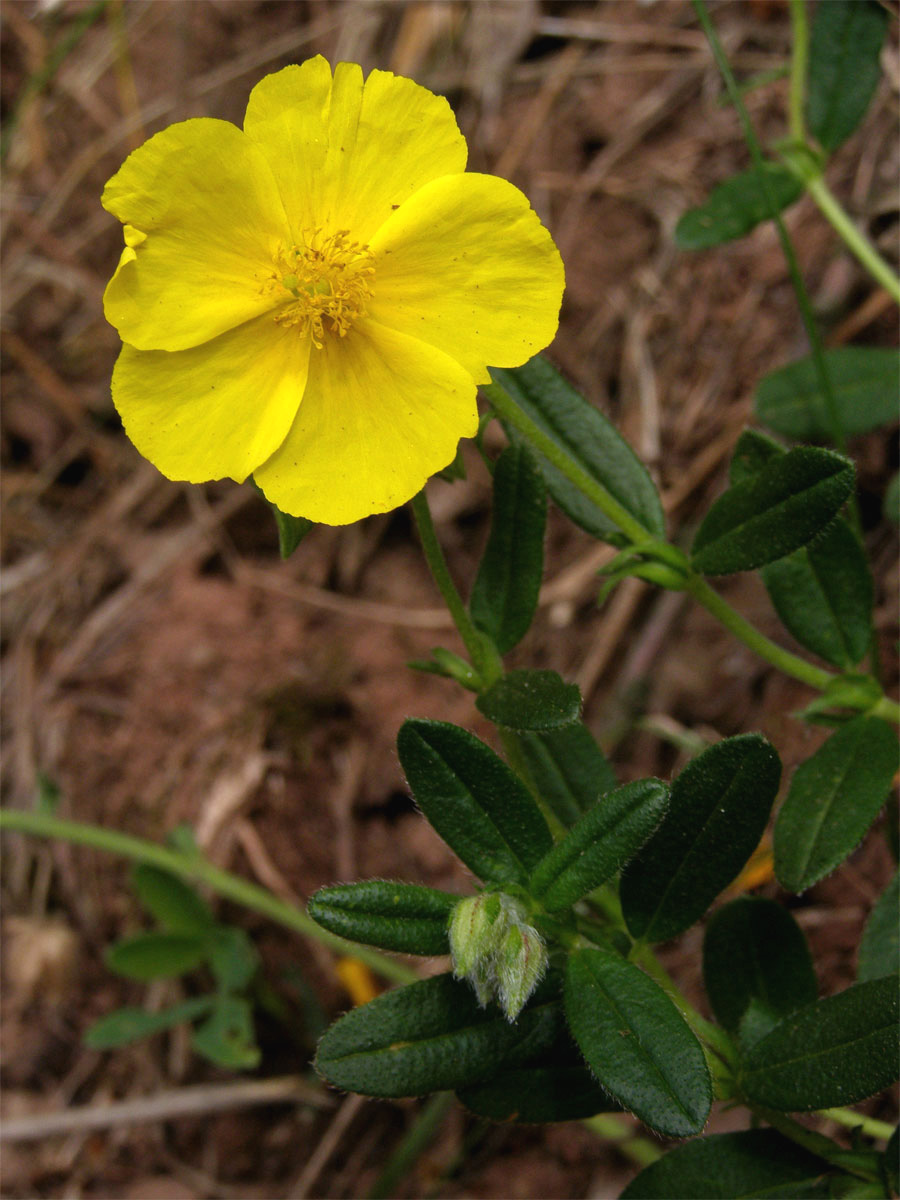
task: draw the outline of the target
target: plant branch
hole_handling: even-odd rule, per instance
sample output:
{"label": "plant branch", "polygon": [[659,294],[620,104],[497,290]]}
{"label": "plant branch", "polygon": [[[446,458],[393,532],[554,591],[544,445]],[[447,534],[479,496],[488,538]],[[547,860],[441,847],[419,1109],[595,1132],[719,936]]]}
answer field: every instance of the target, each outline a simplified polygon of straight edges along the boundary
{"label": "plant branch", "polygon": [[549,462],[566,475],[568,479],[635,543],[644,544],[653,539],[651,533],[617,501],[605,487],[590,475],[576,462],[527,415],[503,387],[495,383],[480,386],[482,392],[496,412],[524,435],[528,440]]}
{"label": "plant branch", "polygon": [[411,505],[428,567],[443,598],[470,657],[473,666],[482,677],[482,686],[486,687],[503,673],[496,655],[491,658],[486,642],[473,623],[451,576],[436,533],[424,488],[412,498]]}
{"label": "plant branch", "polygon": [[790,75],[789,108],[789,127],[791,136],[794,141],[805,144],[807,140],[804,114],[809,56],[809,30],[806,0],[790,0],[790,11],[792,31],[792,51]]}
{"label": "plant branch", "polygon": [[836,1107],[817,1111],[821,1118],[832,1120],[848,1129],[860,1129],[863,1134],[874,1139],[887,1141],[892,1135],[895,1127],[888,1123],[856,1112],[847,1108]]}
{"label": "plant branch", "polygon": [[167,871],[185,880],[204,883],[224,897],[261,914],[290,929],[362,962],[388,981],[404,984],[417,981],[420,977],[410,967],[370,948],[349,942],[320,927],[302,910],[279,899],[269,891],[234,874],[215,867],[199,854],[188,854],[167,848],[147,840],[88,824],[60,819],[47,813],[0,808],[0,828],[46,838],[54,838],[80,844]]}
{"label": "plant branch", "polygon": [[889,294],[896,304],[900,304],[900,279],[871,243],[860,231],[847,214],[828,187],[822,175],[806,180],[806,189],[832,227],[847,247],[871,275]]}
{"label": "plant branch", "polygon": [[818,383],[826,404],[832,440],[839,450],[845,451],[846,441],[833,388],[825,361],[822,340],[793,246],[781,216],[764,164],[763,154],[726,55],[708,13],[704,0],[692,0],[693,6],[706,36],[729,95],[737,113],[745,140],[757,172],[758,183],[764,197],[769,216],[774,222],[786,262],[810,348]]}

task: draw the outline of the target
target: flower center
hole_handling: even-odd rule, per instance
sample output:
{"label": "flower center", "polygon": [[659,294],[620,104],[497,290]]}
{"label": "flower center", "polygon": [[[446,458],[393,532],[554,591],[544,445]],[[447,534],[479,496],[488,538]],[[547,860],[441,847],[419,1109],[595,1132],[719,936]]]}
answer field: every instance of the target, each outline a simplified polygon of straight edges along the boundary
{"label": "flower center", "polygon": [[273,317],[279,325],[299,327],[302,334],[309,333],[315,346],[321,350],[326,331],[344,337],[357,319],[365,314],[374,274],[374,256],[367,246],[350,240],[349,231],[343,230],[326,236],[318,229],[303,234],[303,244],[292,246],[278,253],[274,270],[264,284],[264,291],[285,297],[286,302]]}

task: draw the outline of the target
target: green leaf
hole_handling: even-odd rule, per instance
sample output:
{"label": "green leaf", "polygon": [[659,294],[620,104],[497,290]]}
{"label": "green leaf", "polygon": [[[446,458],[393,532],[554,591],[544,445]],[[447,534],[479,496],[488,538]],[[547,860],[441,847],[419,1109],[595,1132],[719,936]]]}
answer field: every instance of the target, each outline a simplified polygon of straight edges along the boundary
{"label": "green leaf", "polygon": [[208,943],[205,936],[148,932],[120,941],[109,947],[104,956],[107,965],[112,971],[133,979],[145,981],[157,978],[178,976],[202,964],[207,959]]}
{"label": "green leaf", "polygon": [[563,1027],[562,1009],[554,987],[542,987],[513,1024],[495,1007],[480,1009],[471,986],[445,974],[393,990],[349,1012],[330,1027],[320,1042],[314,1066],[327,1082],[346,1090],[381,1097],[416,1096],[432,1091],[464,1088],[487,1080],[503,1069],[528,1061],[555,1042]]}
{"label": "green leaf", "polygon": [[858,953],[858,980],[862,982],[900,972],[900,934],[897,917],[900,906],[900,872],[895,874],[870,914],[865,926]]}
{"label": "green leaf", "polygon": [[229,926],[218,926],[210,937],[208,945],[208,960],[213,973],[221,989],[225,991],[239,991],[249,984],[259,967],[259,956],[251,940],[244,930]]}
{"label": "green leaf", "polygon": [[554,670],[522,670],[510,671],[477,698],[476,707],[495,724],[518,731],[541,732],[552,730],[574,723],[580,718],[581,698],[578,686],[566,683]]}
{"label": "green leaf", "polygon": [[644,1169],[621,1193],[621,1200],[670,1200],[674,1197],[691,1197],[695,1200],[748,1200],[766,1197],[831,1197],[828,1179],[832,1169],[828,1163],[771,1129],[754,1129],[734,1133],[716,1134],[678,1146]]}
{"label": "green leaf", "polygon": [[193,1032],[191,1043],[195,1051],[219,1066],[231,1069],[252,1069],[258,1065],[261,1055],[255,1040],[251,1006],[245,999],[228,995],[218,997],[214,1008],[207,1020]]}
{"label": "green leaf", "polygon": [[879,59],[889,20],[889,13],[873,0],[829,0],[816,6],[810,42],[807,118],[810,130],[825,151],[833,151],[846,140],[861,122],[880,79],[881,71]]}
{"label": "green leaf", "polygon": [[535,1124],[584,1119],[597,1113],[621,1111],[621,1107],[596,1083],[566,1029],[563,1034],[550,1049],[518,1067],[501,1070],[487,1082],[461,1090],[457,1096],[468,1109],[484,1119],[500,1122],[517,1122]]}
{"label": "green leaf", "polygon": [[696,569],[706,574],[717,575],[752,569],[781,558],[811,541],[829,525],[852,492],[854,481],[854,467],[850,461],[831,451],[813,447],[798,447],[773,460],[756,474],[733,487],[716,501],[697,531],[692,551],[692,562]]}
{"label": "green leaf", "polygon": [[[825,351],[825,361],[842,429],[846,435],[865,433],[896,420],[898,392],[900,388],[900,359],[896,350],[867,347],[841,347]],[[832,440],[832,431],[827,408],[813,360],[807,356],[770,374],[760,381],[755,396],[755,411],[760,421],[784,435],[801,440]],[[836,0],[829,0],[819,8],[828,9]]]}
{"label": "green leaf", "polygon": [[[858,538],[848,522],[839,517],[813,542],[778,561],[764,566],[761,575],[782,623],[800,643],[829,662],[846,669],[856,665],[866,654],[870,642],[873,586],[867,558]],[[748,429],[739,437],[730,468],[730,479],[733,484],[747,480],[784,453],[784,447],[766,435]]]}
{"label": "green leaf", "polygon": [[867,558],[859,539],[847,521],[839,517],[815,541],[786,557],[762,567],[761,575],[780,620],[798,642],[830,663],[845,669],[853,667],[863,659],[869,647],[872,629],[873,584]]}
{"label": "green leaf", "polygon": [[[684,213],[678,222],[675,231],[675,243],[683,250],[699,250],[711,248],[743,236],[772,215],[755,169],[734,176],[715,187],[703,204]],[[804,190],[802,181],[785,167],[773,162],[766,162],[763,167],[779,213],[797,200]]]}
{"label": "green leaf", "polygon": [[570,955],[565,982],[565,1007],[568,1024],[587,1062],[602,1087],[624,1107],[662,1135],[677,1137],[698,1133],[704,1126],[711,1105],[712,1089],[702,1048],[670,998],[635,965],[606,950],[584,949]]}
{"label": "green leaf", "polygon": [[[506,390],[528,416],[588,474],[604,486],[622,506],[638,520],[652,536],[664,537],[664,518],[657,490],[646,468],[609,420],[575,390],[548,361],[538,356],[523,366],[512,370],[491,369],[493,379]],[[574,522],[597,538],[620,545],[625,543],[621,531],[556,468],[538,454],[538,461],[551,495],[558,505]],[[504,423],[504,428],[513,445],[524,440],[516,430]]]}
{"label": "green leaf", "polygon": [[755,429],[745,429],[738,438],[729,468],[729,482],[733,486],[751,478],[772,461],[782,456],[786,451],[786,447],[767,434]]}
{"label": "green leaf", "polygon": [[845,724],[795,771],[789,791],[774,826],[774,866],[779,881],[787,890],[802,892],[837,867],[861,840],[886,799],[898,762],[898,742],[892,726],[879,718],[859,715]]}
{"label": "green leaf", "polygon": [[764,736],[746,733],[715,744],[688,763],[672,785],[669,809],[659,828],[623,873],[620,892],[625,919],[632,936],[652,942],[667,940],[686,929],[703,915],[716,896],[735,878],[760,841],[778,789],[781,767],[777,753]]}
{"label": "green leaf", "polygon": [[565,839],[555,845],[535,869],[529,885],[531,892],[549,912],[566,909],[610,878],[636,853],[660,822],[668,804],[668,788],[658,780],[646,779],[625,784],[600,799],[596,806],[582,817]]}
{"label": "green leaf", "polygon": [[570,826],[595,803],[599,796],[616,787],[615,774],[591,732],[583,723],[578,722],[545,732],[523,732],[515,735],[530,780],[536,792],[566,827]]}
{"label": "green leaf", "polygon": [[898,1078],[898,979],[891,976],[854,985],[838,994],[809,1005],[781,1022],[774,1030],[748,1050],[740,1080],[741,1090],[752,1101],[783,1111],[806,1111],[854,1103],[886,1088]]}
{"label": "green leaf", "polygon": [[777,1020],[816,1000],[817,984],[811,957],[804,935],[787,910],[769,899],[742,897],[722,907],[711,918],[706,930],[703,952],[703,972],[706,991],[717,1020],[732,1033],[737,1032],[751,1001],[757,1001]]}
{"label": "green leaf", "polygon": [[490,536],[474,584],[470,602],[471,615],[477,627],[491,638],[500,654],[505,654],[517,644],[528,630],[536,608],[543,569],[543,545],[547,508],[545,483],[533,455],[523,443],[506,449],[497,461],[493,479],[493,510]]}
{"label": "green leaf", "polygon": [[216,997],[208,995],[191,999],[158,1012],[152,1013],[138,1007],[123,1007],[96,1021],[86,1032],[84,1042],[88,1048],[97,1050],[114,1049],[192,1020],[207,1013],[216,1004]]}
{"label": "green leaf", "polygon": [[526,883],[529,873],[553,843],[547,824],[524,784],[489,747],[467,731],[448,723],[409,719],[401,728],[398,738],[399,757],[416,801],[430,823],[466,865],[481,879],[498,883]]}
{"label": "green leaf", "polygon": [[308,912],[315,921],[332,932],[354,941],[408,954],[441,955],[449,953],[448,924],[450,914],[461,897],[429,888],[400,882],[374,880],[319,889],[308,901]]}
{"label": "green leaf", "polygon": [[140,864],[132,872],[132,884],[141,903],[166,930],[173,933],[194,934],[204,934],[212,928],[214,922],[213,913],[193,888],[171,873],[152,866]]}

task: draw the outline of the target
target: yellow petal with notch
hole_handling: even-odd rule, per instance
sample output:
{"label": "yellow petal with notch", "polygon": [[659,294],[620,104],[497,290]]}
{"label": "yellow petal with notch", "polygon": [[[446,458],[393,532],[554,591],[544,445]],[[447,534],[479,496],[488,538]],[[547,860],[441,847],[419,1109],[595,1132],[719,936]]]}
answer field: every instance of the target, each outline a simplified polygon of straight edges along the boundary
{"label": "yellow petal with notch", "polygon": [[320,55],[300,65],[288,67],[263,79],[250,94],[243,129],[266,156],[276,178],[297,240],[308,230],[348,231],[355,241],[366,242],[389,215],[427,181],[465,170],[467,148],[447,101],[408,79],[375,69],[365,81],[359,65],[339,62],[332,77],[330,65]]}
{"label": "yellow petal with notch", "polygon": [[132,153],[104,188],[103,206],[126,224],[126,247],[104,297],[105,314],[125,342],[139,349],[180,350],[201,344],[273,307],[278,298],[266,284],[278,254],[290,240],[290,231],[277,186],[264,156],[248,137],[228,122],[200,117],[176,124],[157,134]]}

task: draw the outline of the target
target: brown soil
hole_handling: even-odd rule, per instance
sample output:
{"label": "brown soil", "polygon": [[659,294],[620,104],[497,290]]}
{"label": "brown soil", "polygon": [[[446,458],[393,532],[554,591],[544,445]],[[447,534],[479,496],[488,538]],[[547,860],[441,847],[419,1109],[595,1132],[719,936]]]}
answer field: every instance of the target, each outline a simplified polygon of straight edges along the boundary
{"label": "brown soil", "polygon": [[[171,0],[46,4],[2,3],[2,104],[11,133],[5,180],[3,335],[4,803],[31,806],[41,777],[60,788],[62,815],[159,840],[186,821],[215,862],[299,899],[324,883],[380,875],[465,891],[467,875],[412,807],[393,747],[404,717],[441,717],[492,737],[464,691],[403,665],[438,644],[460,648],[423,566],[406,511],[337,531],[321,527],[282,565],[267,507],[248,488],[170,484],[140,459],[119,429],[107,387],[119,340],[102,318],[101,291],[119,256],[120,228],[97,203],[103,183],[144,136],[181,117],[207,115],[240,121],[249,88],[265,73],[318,52],[411,75],[451,99],[470,145],[470,167],[506,175],[526,191],[555,235],[567,266],[567,293],[552,358],[619,426],[657,477],[672,526],[689,531],[723,483],[728,459],[760,376],[804,351],[801,326],[777,240],[769,227],[714,253],[680,254],[671,235],[679,214],[749,159],[688,3],[562,2]],[[632,580],[597,608],[596,544],[553,512],[541,611],[511,664],[554,667],[582,685],[586,717],[623,776],[670,775],[682,761],[660,725],[713,738],[756,728],[772,737],[789,773],[822,736],[792,717],[811,697],[732,640],[700,609]],[[3,1109],[6,1119],[232,1078],[191,1054],[182,1031],[110,1055],[87,1051],[81,1040],[89,1023],[120,1005],[144,1003],[148,988],[113,977],[103,964],[104,947],[144,922],[121,861],[69,846],[5,838]],[[123,1126],[12,1144],[3,1156],[4,1196],[165,1197],[365,1196],[426,1102],[363,1103],[317,1090],[318,1100]],[[581,1125],[541,1129],[487,1126],[452,1108],[393,1194],[446,1197],[614,1197],[635,1166]],[[260,1011],[261,1078],[304,1074],[322,1024],[351,1003],[328,952],[248,913],[217,906],[254,936],[282,1017]],[[805,199],[786,215],[814,301],[831,343],[894,344],[896,318]],[[825,994],[851,982],[860,927],[892,868],[878,829],[840,872],[791,904],[812,942]],[[898,59],[895,43],[885,54],[885,78],[864,126],[838,154],[828,178],[855,218],[895,257]],[[894,439],[880,432],[855,441],[887,684],[896,684],[896,545],[878,501],[897,460]],[[488,531],[489,489],[476,455],[465,483],[432,483],[433,508],[455,577],[470,582]],[[775,0],[739,0],[712,11],[741,78],[784,64],[790,40],[785,7]],[[722,586],[729,599],[768,634],[785,640],[758,581],[740,575]],[[748,93],[755,126],[766,139],[781,135],[785,81]],[[699,997],[699,930],[667,950],[667,965]],[[52,74],[55,52],[82,21],[87,25]],[[158,1006],[182,994],[173,983],[148,989]],[[719,1113],[710,1128],[736,1128],[736,1114]],[[780,895],[770,876],[756,891]],[[889,1118],[890,1099],[869,1106]]]}

